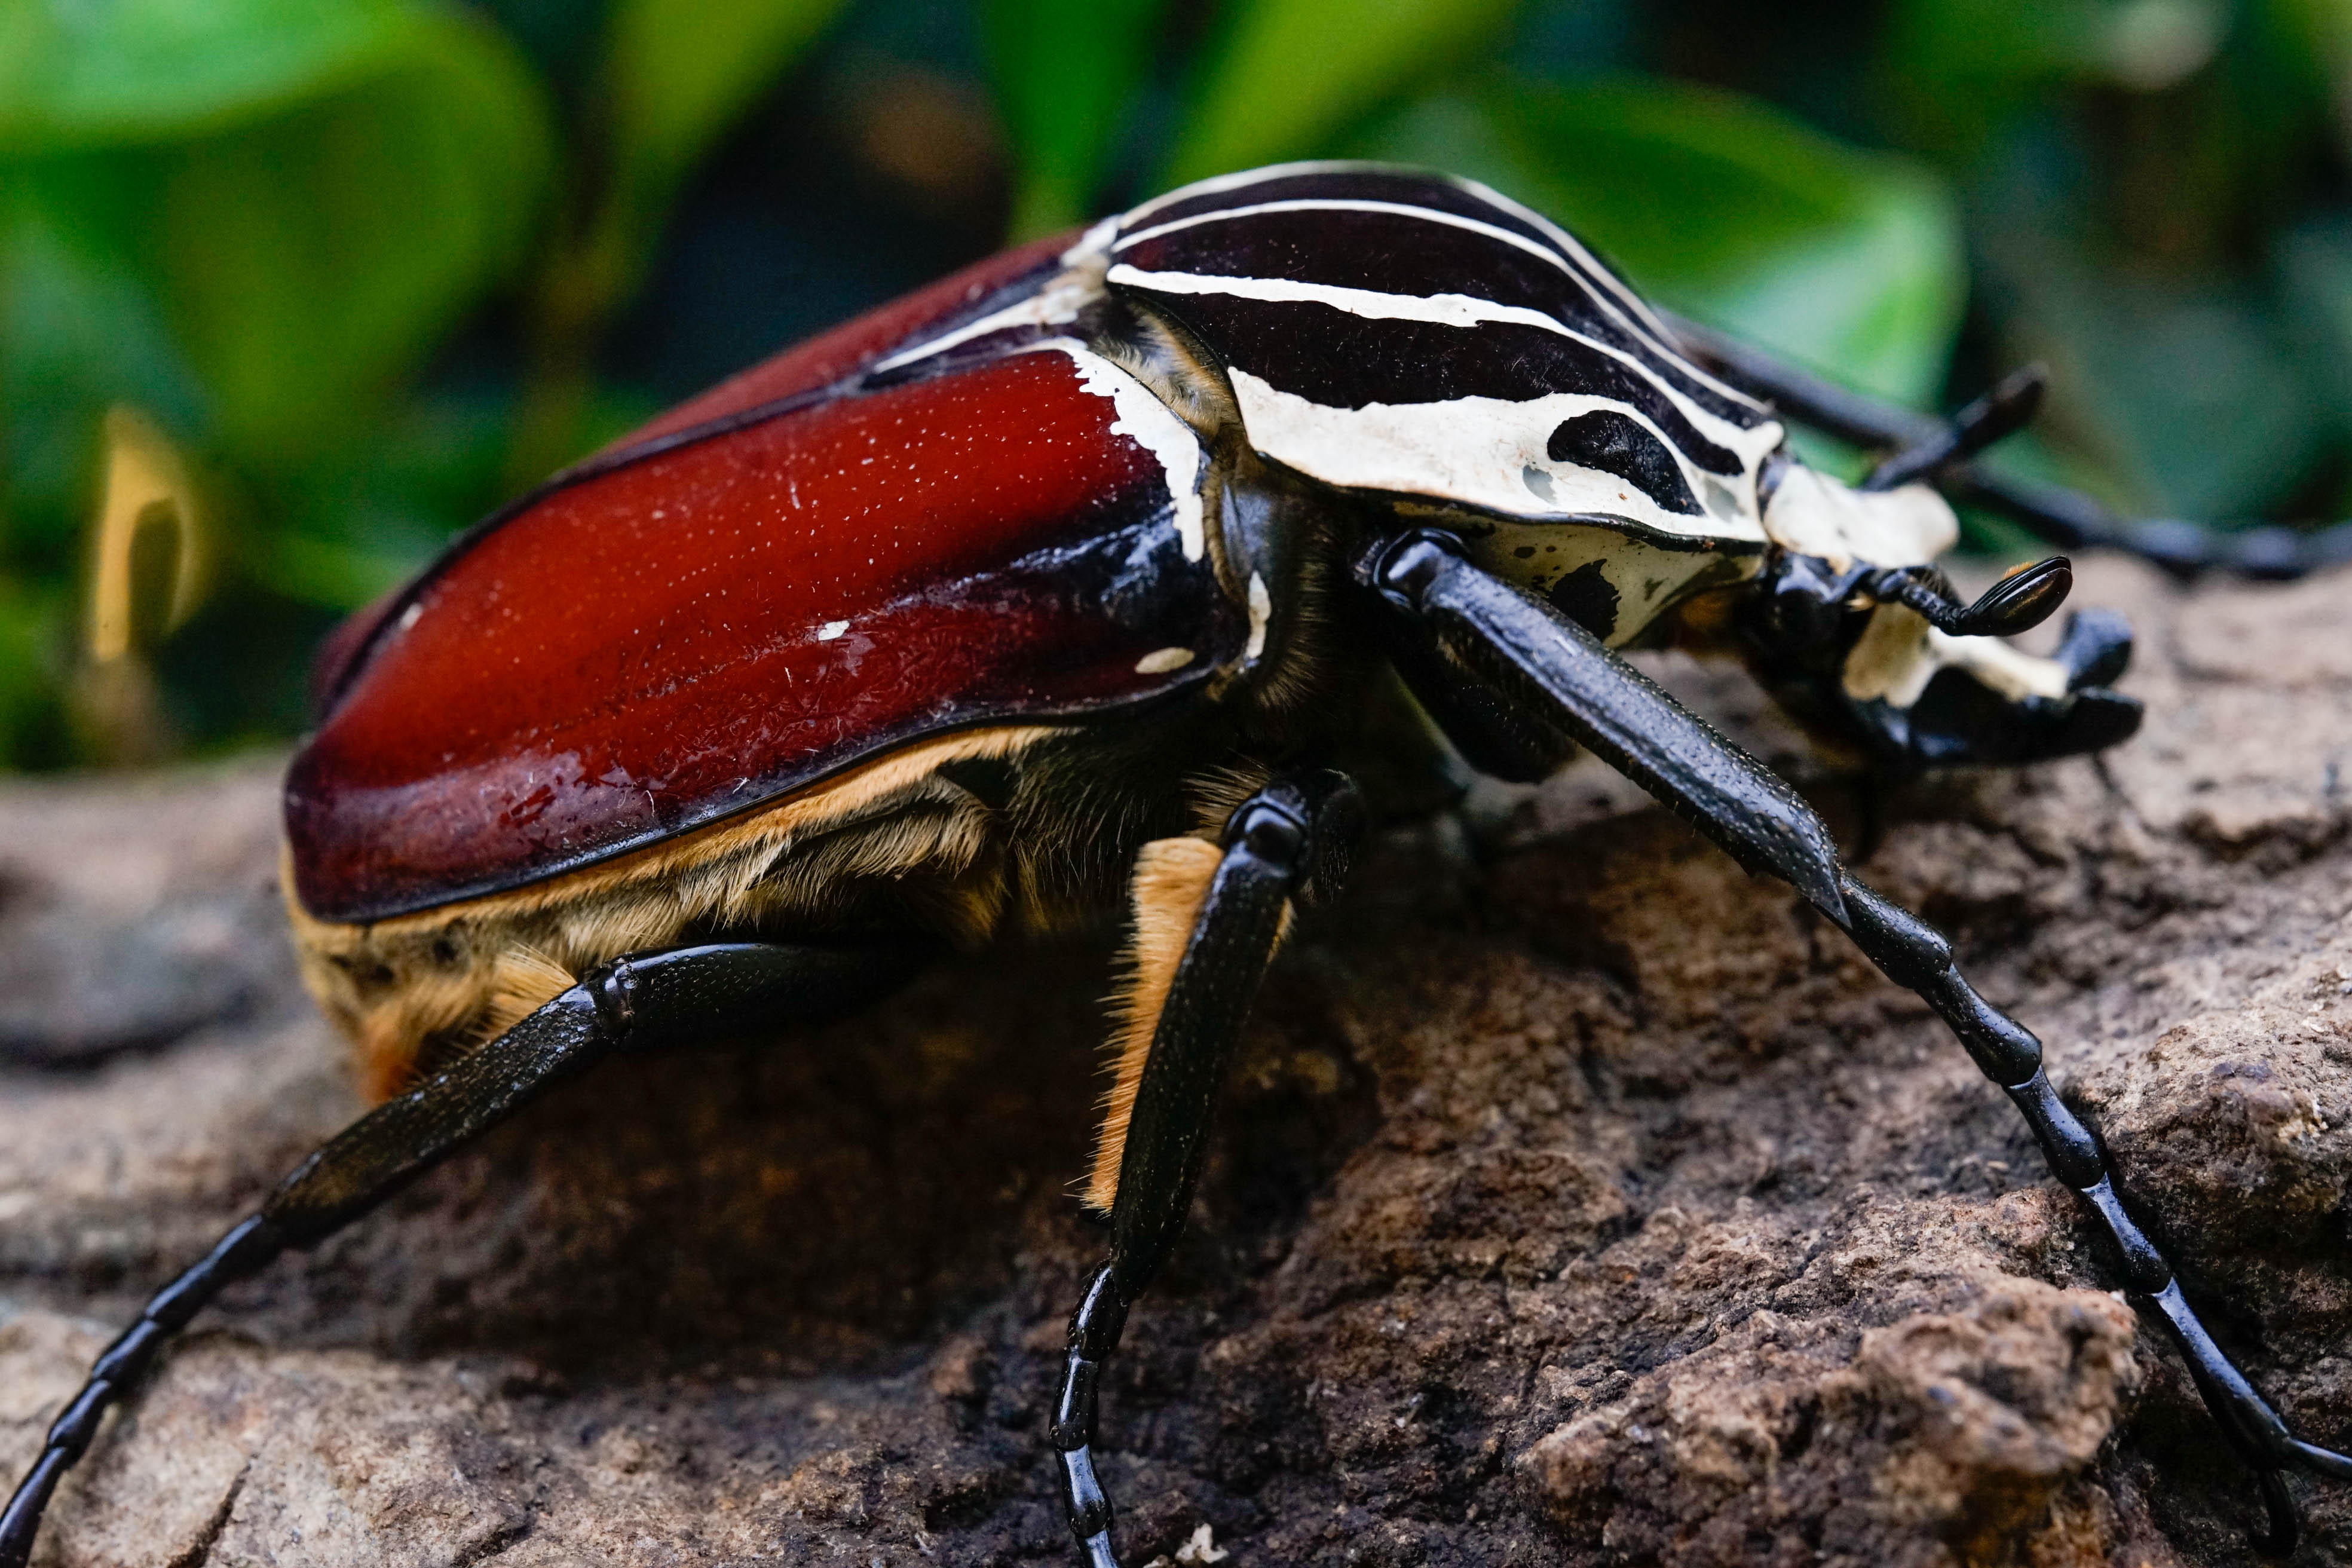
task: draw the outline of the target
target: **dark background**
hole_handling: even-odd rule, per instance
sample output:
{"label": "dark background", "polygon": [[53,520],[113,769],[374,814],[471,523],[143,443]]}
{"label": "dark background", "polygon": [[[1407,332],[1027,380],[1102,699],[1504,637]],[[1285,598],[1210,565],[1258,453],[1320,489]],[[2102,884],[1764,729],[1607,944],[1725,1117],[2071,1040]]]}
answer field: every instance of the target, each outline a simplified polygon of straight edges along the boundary
{"label": "dark background", "polygon": [[[494,0],[470,6],[404,0],[33,0],[0,8],[0,766],[120,764],[241,746],[299,731],[307,650],[335,618],[398,582],[454,531],[553,468],[737,367],[1002,245],[1114,209],[1179,180],[1277,159],[1347,153],[1431,163],[1488,180],[1577,227],[1655,297],[1871,390],[1925,406],[1957,405],[2016,361],[2043,359],[2055,377],[2047,414],[2001,460],[2075,482],[2126,510],[2223,521],[2331,521],[2352,510],[2352,9],[2335,0],[1895,0],[1792,6],[1618,0]],[[1974,519],[1973,548],[2021,553],[2023,542]]]}

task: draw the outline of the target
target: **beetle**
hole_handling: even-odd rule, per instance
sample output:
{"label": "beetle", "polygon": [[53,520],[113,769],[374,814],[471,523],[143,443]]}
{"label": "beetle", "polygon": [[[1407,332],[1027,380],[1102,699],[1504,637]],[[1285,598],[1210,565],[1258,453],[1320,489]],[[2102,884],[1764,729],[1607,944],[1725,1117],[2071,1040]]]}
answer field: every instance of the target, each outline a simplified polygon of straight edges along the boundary
{"label": "beetle", "polygon": [[[287,775],[283,882],[306,982],[353,1047],[374,1108],[304,1162],[103,1352],[0,1519],[0,1568],[23,1568],[47,1498],[164,1343],[226,1284],[322,1239],[545,1089],[606,1058],[833,1016],[886,994],[939,950],[1128,900],[1114,1074],[1084,1200],[1108,1217],[1108,1252],[1076,1305],[1048,1436],[1078,1550],[1094,1568],[1115,1568],[1111,1510],[1091,1456],[1103,1370],[1184,1219],[1221,1079],[1257,982],[1299,907],[1331,895],[1368,821],[1357,786],[1328,764],[1385,669],[1475,768],[1531,781],[1589,748],[1758,874],[1780,877],[1948,1023],[2111,1240],[2128,1296],[2170,1336],[2231,1447],[2257,1471],[2277,1550],[2295,1535],[2287,1469],[2352,1479],[2352,1458],[2296,1438],[2214,1343],[2161,1254],[2118,1200],[2102,1149],[2052,1089],[2034,1036],[1969,987],[1938,933],[1856,879],[1804,801],[1626,662],[1623,648],[1670,644],[1738,656],[1804,724],[1891,777],[1949,763],[2014,763],[2092,752],[2129,738],[2141,710],[2112,689],[2131,651],[2119,616],[2078,613],[2050,658],[2004,642],[2053,614],[2072,583],[2063,556],[2019,570],[1966,605],[1932,563],[1958,537],[1947,491],[2010,510],[2063,543],[2120,542],[2184,565],[2221,553],[2204,534],[2113,522],[2080,499],[1997,480],[1969,459],[2031,415],[2040,382],[2016,377],[1948,424],[1886,411],[1651,309],[1565,229],[1473,182],[1372,164],[1286,164],[1188,185],[1085,231],[1011,250],[750,369],[501,510],[327,643],[315,677],[319,720]],[[1810,468],[1789,450],[1789,418],[1895,449],[1858,487]],[[2291,571],[2336,546],[2239,546],[2246,569]]]}

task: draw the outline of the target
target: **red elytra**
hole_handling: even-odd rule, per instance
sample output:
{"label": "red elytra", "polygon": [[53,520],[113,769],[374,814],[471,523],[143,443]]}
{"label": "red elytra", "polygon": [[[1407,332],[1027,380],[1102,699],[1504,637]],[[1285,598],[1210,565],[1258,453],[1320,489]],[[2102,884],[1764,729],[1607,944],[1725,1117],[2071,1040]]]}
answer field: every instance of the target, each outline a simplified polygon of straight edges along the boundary
{"label": "red elytra", "polygon": [[[970,723],[1100,715],[1187,688],[1239,649],[1243,628],[1206,561],[1185,560],[1173,522],[1169,475],[1158,458],[1119,430],[1114,401],[1087,384],[1069,353],[1040,347],[903,385],[840,395],[598,470],[551,489],[467,540],[343,647],[328,713],[289,772],[285,815],[299,900],[318,919],[357,922],[433,907],[553,877],[761,805],[894,746]],[[794,350],[650,426],[620,450],[820,385],[963,312],[1003,282],[1042,270],[1034,247],[929,290]],[[1171,670],[1164,650],[1181,647],[1195,657]]]}
{"label": "red elytra", "polygon": [[[576,468],[591,469],[636,447],[703,424],[735,416],[842,381],[899,345],[982,310],[992,295],[1014,294],[1053,274],[1074,233],[1041,239],[991,257],[778,353],[679,405],[583,460]],[[314,661],[310,688],[313,704],[323,714],[340,694],[354,658],[367,648],[384,618],[414,597],[414,584],[404,584],[345,619],[323,640]],[[495,527],[519,508],[509,508],[477,527]],[[563,484],[569,476],[559,473],[543,489]],[[463,541],[436,567],[463,552]]]}

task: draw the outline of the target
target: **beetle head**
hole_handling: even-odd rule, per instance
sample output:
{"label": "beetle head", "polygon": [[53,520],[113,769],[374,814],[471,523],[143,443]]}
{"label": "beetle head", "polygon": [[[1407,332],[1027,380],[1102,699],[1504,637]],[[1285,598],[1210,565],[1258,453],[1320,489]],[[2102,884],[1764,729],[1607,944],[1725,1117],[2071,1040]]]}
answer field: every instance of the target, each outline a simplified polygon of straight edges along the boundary
{"label": "beetle head", "polygon": [[2040,624],[2057,610],[2072,585],[2072,565],[2060,556],[2019,568],[1971,603],[1963,601],[1931,560],[1958,540],[1957,521],[1941,498],[1922,485],[1883,491],[1852,489],[1790,459],[1783,461],[1765,508],[1765,527],[1773,542],[1738,627],[1758,673],[1796,715],[1837,738],[1859,742],[1886,771],[1901,774],[1948,763],[2020,763],[2100,749],[2128,737],[2138,726],[2140,705],[2106,689],[2129,661],[2130,632],[2119,616],[2098,610],[2073,616],[2054,658],[2027,656],[2004,640]]}

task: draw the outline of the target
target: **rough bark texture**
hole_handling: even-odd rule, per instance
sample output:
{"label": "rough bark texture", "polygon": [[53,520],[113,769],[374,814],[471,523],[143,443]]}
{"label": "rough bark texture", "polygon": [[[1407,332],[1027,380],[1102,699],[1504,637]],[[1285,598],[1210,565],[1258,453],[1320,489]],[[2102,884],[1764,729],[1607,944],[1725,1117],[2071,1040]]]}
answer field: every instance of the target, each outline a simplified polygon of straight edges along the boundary
{"label": "rough bark texture", "polygon": [[[1384,835],[1346,904],[1318,918],[1276,967],[1251,1029],[1188,1245],[1132,1324],[1107,1394],[1105,1446],[1127,1558],[1257,1564],[2242,1563],[2257,1505],[2173,1360],[2109,1291],[2109,1266],[2003,1103],[1919,1004],[1877,979],[1836,933],[1585,763],[1533,795],[1483,790],[1466,811]],[[62,1494],[37,1562],[66,1565],[1066,1563],[1043,1426],[1066,1310],[1100,1240],[1067,1193],[1087,1164],[1106,950],[1098,942],[958,962],[877,1014],[801,1040],[619,1064],[574,1085],[317,1254],[281,1263],[205,1318]],[[1949,929],[1979,985],[2044,1036],[2057,1082],[2116,1151],[2126,1190],[2246,1367],[2306,1436],[2351,1442],[2352,865],[2352,578],[2178,594],[2136,566],[2094,562],[2077,598],[2134,614],[2147,731],[2105,760],[1939,780],[1899,794],[1864,875]],[[133,782],[13,784],[0,798],[0,1467],[13,1473],[112,1328],[356,1105],[333,1045],[294,986],[274,913],[272,769],[259,765]],[[1863,831],[1854,789],[1821,774],[1738,675],[1673,667],[1679,686],[1801,777],[1850,842]],[[2352,1556],[2352,1492],[2301,1481],[2312,1564]]]}

